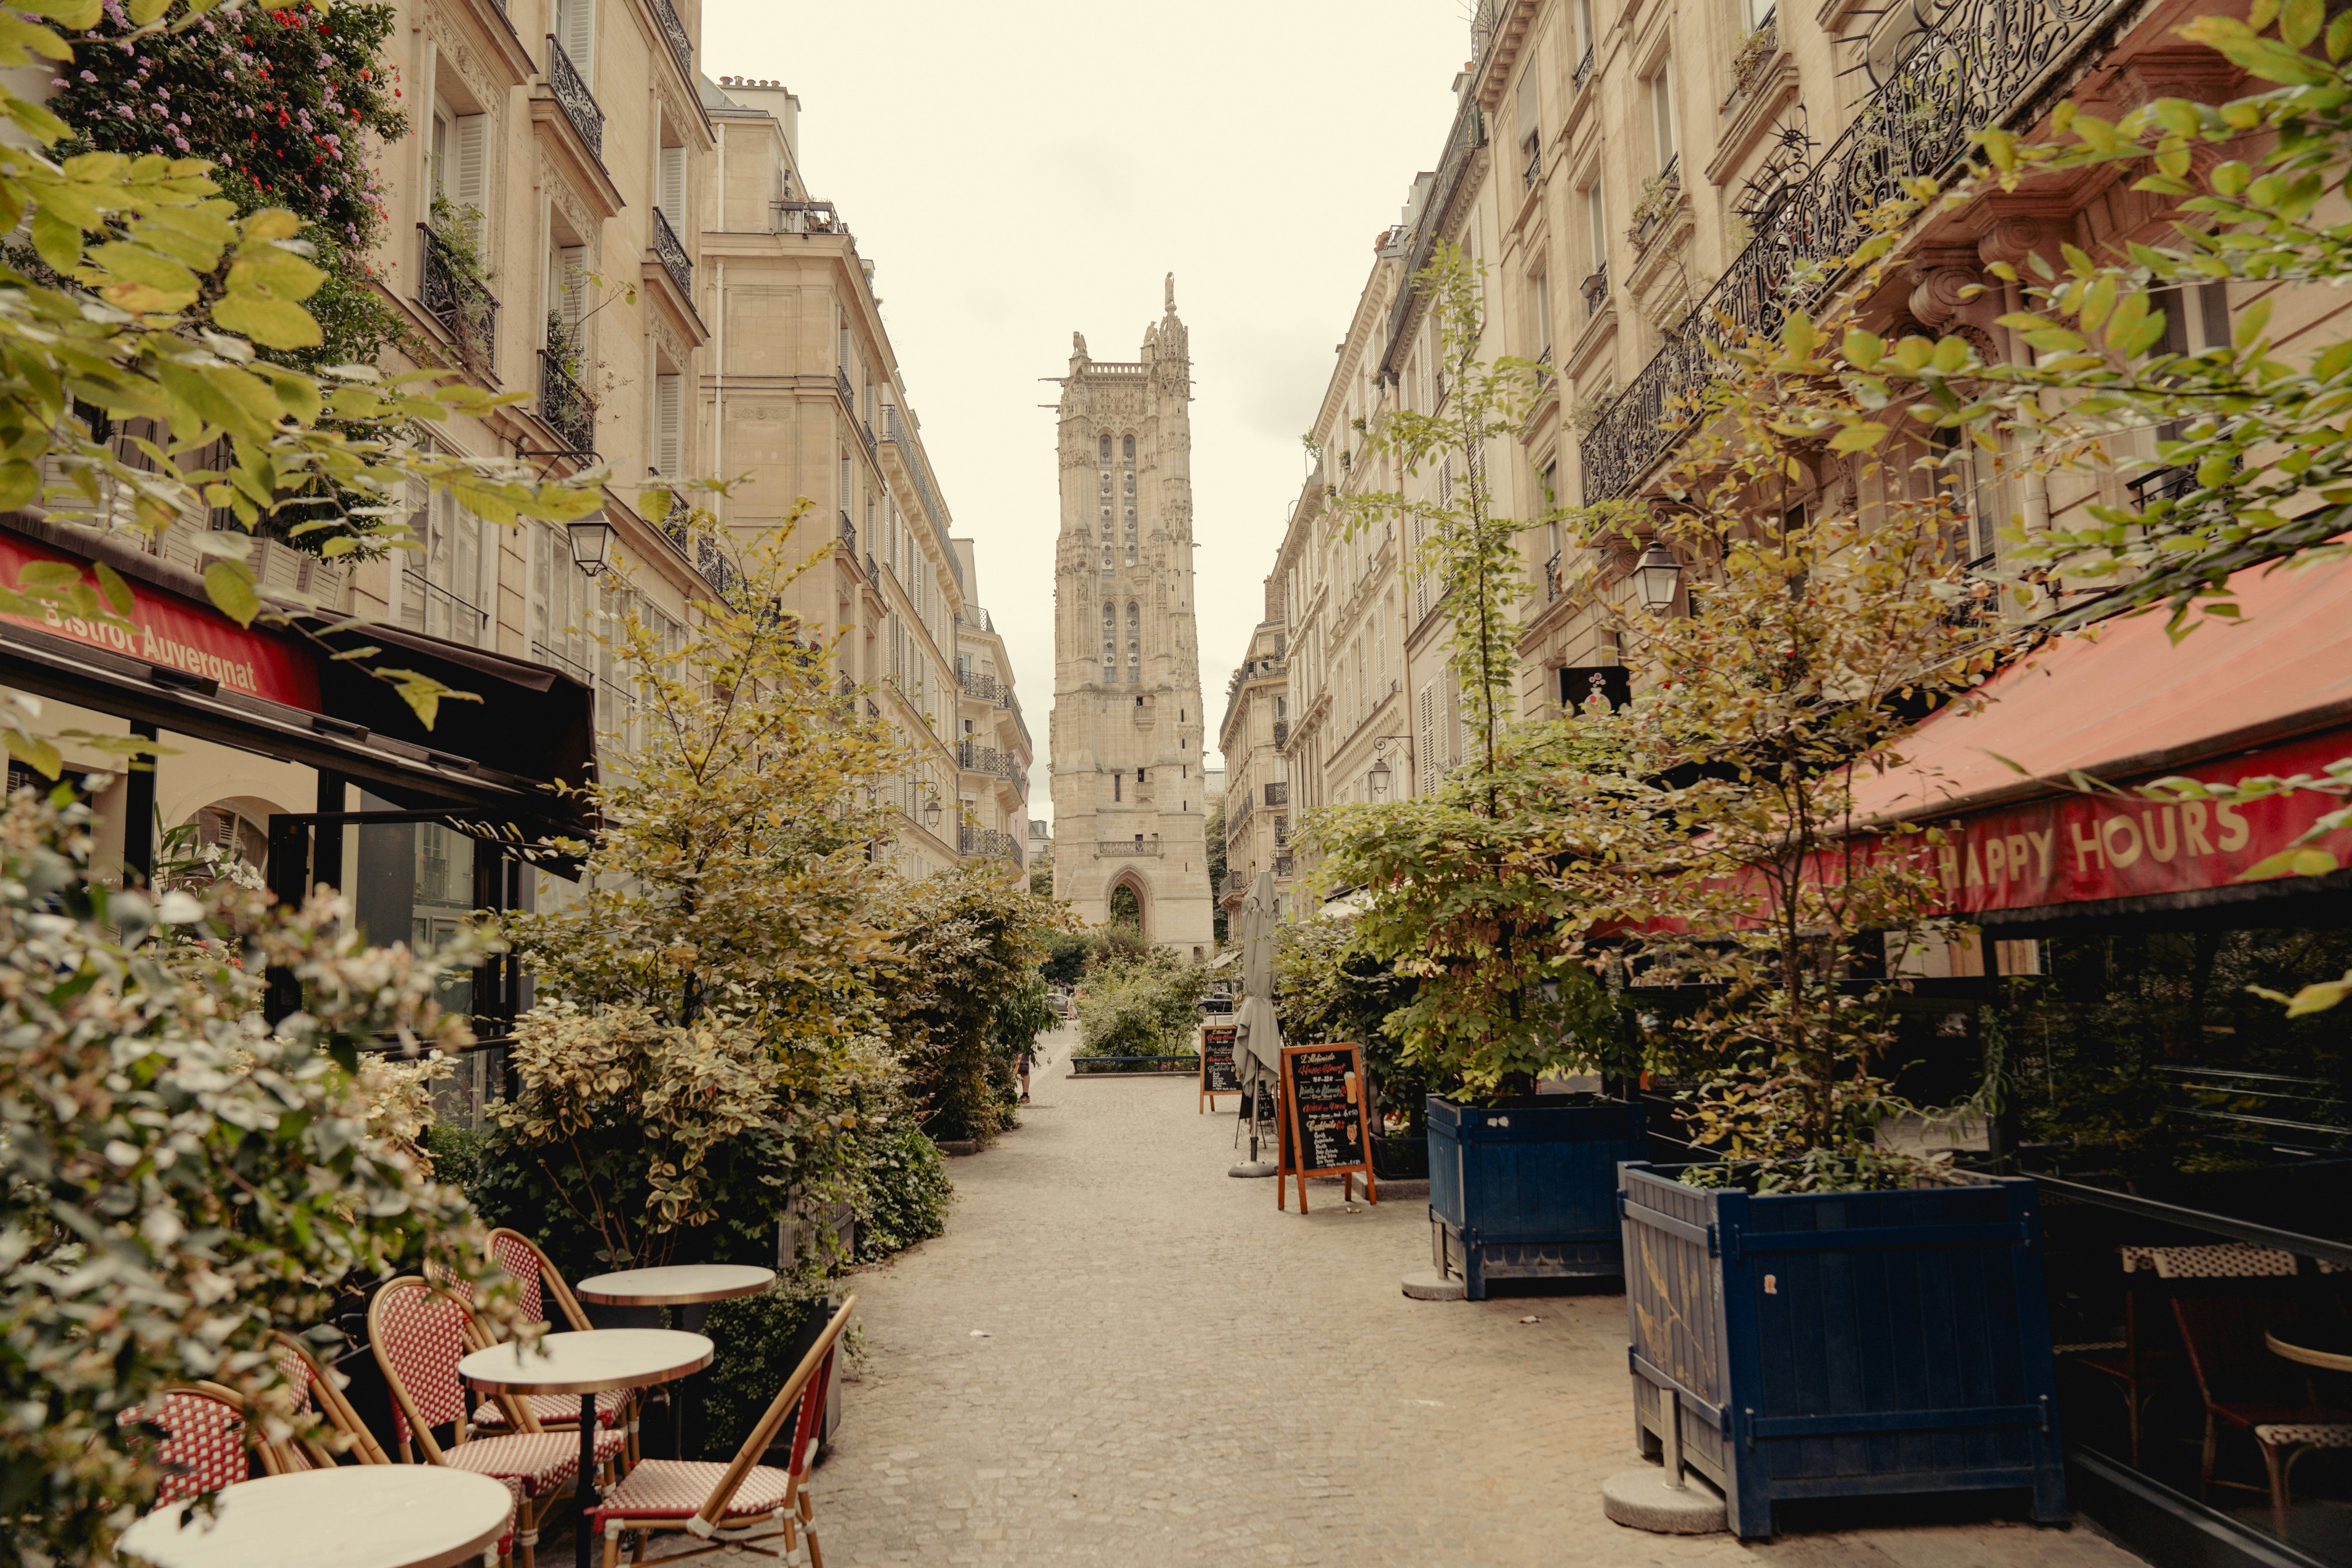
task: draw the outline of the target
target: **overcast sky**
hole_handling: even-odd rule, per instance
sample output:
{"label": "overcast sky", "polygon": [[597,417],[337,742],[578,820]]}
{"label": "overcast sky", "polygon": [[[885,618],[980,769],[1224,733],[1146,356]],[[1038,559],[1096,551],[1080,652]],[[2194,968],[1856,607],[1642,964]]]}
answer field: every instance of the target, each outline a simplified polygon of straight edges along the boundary
{"label": "overcast sky", "polygon": [[709,74],[778,78],[799,96],[801,162],[813,195],[835,202],[875,273],[885,319],[956,532],[978,540],[979,595],[1006,640],[1036,755],[1030,812],[1050,817],[1045,752],[1053,677],[1051,601],[1057,514],[1054,400],[1076,329],[1100,360],[1133,360],[1172,269],[1194,356],[1193,476],[1202,682],[1212,725],[1263,606],[1263,582],[1305,471],[1301,445],[1383,228],[1396,221],[1414,173],[1433,164],[1454,111],[1450,86],[1469,48],[1465,0],[1029,0],[1002,7],[958,0],[902,0],[889,7],[779,5],[772,0],[706,0],[700,67]]}

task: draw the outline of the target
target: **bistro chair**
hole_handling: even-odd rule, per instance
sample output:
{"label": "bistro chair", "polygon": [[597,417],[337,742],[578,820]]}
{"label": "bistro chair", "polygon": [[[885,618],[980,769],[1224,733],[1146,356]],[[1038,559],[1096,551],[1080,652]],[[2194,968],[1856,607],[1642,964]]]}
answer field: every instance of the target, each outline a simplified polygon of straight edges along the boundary
{"label": "bistro chair", "polygon": [[151,1405],[121,1412],[119,1425],[156,1429],[161,1435],[153,1457],[161,1476],[154,1505],[160,1507],[187,1502],[249,1479],[244,1401],[236,1392],[207,1381],[163,1392]]}
{"label": "bistro chair", "polygon": [[[702,1543],[653,1560],[666,1563],[738,1545],[789,1563],[797,1556],[805,1539],[807,1568],[824,1568],[809,1494],[804,1488],[813,1441],[823,1420],[836,1345],[856,1301],[853,1295],[837,1310],[730,1463],[652,1459],[641,1463],[591,1511],[592,1526],[603,1535],[603,1568],[616,1568],[624,1531],[637,1531],[630,1561],[641,1563],[651,1536],[658,1532],[685,1532]],[[789,1417],[793,1423],[787,1465],[782,1469],[758,1463]]]}
{"label": "bistro chair", "polygon": [[2126,1248],[2120,1249],[2125,1279],[2123,1339],[2053,1347],[2067,1364],[2113,1382],[2123,1396],[2126,1410],[2129,1453],[2134,1469],[2140,1468],[2145,1412],[2155,1398],[2168,1389],[2186,1386],[2185,1369],[2169,1315],[2161,1305],[2171,1272],[2158,1270],[2151,1254],[2177,1249]]}
{"label": "bistro chair", "polygon": [[[551,1298],[572,1332],[593,1332],[593,1327],[560,1272],[535,1242],[519,1231],[501,1227],[489,1232],[488,1249],[489,1260],[517,1281],[523,1315],[530,1320],[551,1322],[544,1306]],[[631,1390],[603,1391],[596,1396],[597,1420],[602,1427],[625,1431],[627,1463],[635,1464],[639,1455],[639,1401]],[[563,1395],[534,1395],[510,1398],[529,1408],[543,1429],[576,1433],[579,1421],[578,1400]],[[474,1426],[488,1432],[506,1429],[505,1410],[497,1401],[486,1400],[473,1412]]]}
{"label": "bistro chair", "polygon": [[2312,1402],[2305,1375],[2266,1348],[2268,1332],[2294,1321],[2294,1301],[2278,1295],[2179,1294],[2170,1302],[2189,1362],[2207,1409],[2200,1478],[2200,1501],[2215,1483],[2214,1473],[2221,1428],[2243,1431],[2254,1441],[2265,1465],[2275,1534],[2287,1539],[2293,1464],[2312,1448],[2352,1448],[2352,1412]]}
{"label": "bistro chair", "polygon": [[[540,1523],[578,1469],[577,1435],[544,1432],[526,1407],[508,1406],[509,1433],[474,1437],[469,1430],[467,1400],[457,1364],[470,1351],[491,1343],[462,1296],[410,1275],[389,1281],[377,1291],[368,1310],[369,1336],[395,1405],[395,1435],[404,1458],[413,1444],[426,1462],[467,1469],[514,1483],[520,1494],[517,1538],[524,1568],[533,1568]],[[595,1437],[593,1455],[600,1465],[609,1465],[621,1454],[625,1440],[618,1433],[604,1433]],[[453,1438],[446,1447],[436,1438],[434,1427],[448,1426]]]}

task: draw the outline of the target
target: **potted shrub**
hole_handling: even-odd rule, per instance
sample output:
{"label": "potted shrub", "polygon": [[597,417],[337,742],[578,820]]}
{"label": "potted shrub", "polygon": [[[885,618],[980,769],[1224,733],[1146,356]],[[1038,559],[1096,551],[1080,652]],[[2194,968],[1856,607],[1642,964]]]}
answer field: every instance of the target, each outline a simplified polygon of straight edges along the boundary
{"label": "potted shrub", "polygon": [[[1853,779],[1888,763],[1920,714],[1968,694],[2009,641],[1990,592],[1959,564],[1965,485],[1877,483],[1876,446],[1888,445],[1887,466],[1938,468],[1929,402],[1866,421],[1854,387],[1882,350],[1866,332],[1848,332],[1842,356],[1799,314],[1778,340],[1743,344],[1698,413],[1699,430],[1669,477],[1678,494],[1709,498],[1705,509],[1637,516],[1658,561],[1707,572],[1704,595],[1658,594],[1685,614],[1619,618],[1638,693],[1618,776],[1563,802],[1583,841],[1612,844],[1604,916],[1628,943],[1641,987],[1675,982],[1695,1005],[1651,1009],[1650,1061],[1692,1086],[1679,1096],[1680,1132],[1708,1162],[1664,1168],[1633,1158],[1622,1166],[1622,1233],[1636,1426],[1644,1449],[1694,1468],[1721,1489],[1737,1534],[1769,1536],[1781,1500],[1995,1489],[2021,1490],[2037,1521],[2066,1515],[2033,1185],[1959,1170],[1880,1135],[1910,1116],[1977,1124],[1998,1109],[1998,1068],[1966,1104],[1928,1112],[1899,1096],[1895,1003],[1909,954],[1947,941],[1930,834],[1853,815]],[[1859,453],[1856,484],[1800,492],[1791,477],[1835,435],[1837,450]],[[1589,513],[1594,543],[1638,520],[1629,507]],[[1877,497],[1866,519],[1851,500],[1864,480]]]}
{"label": "potted shrub", "polygon": [[[1399,409],[1367,431],[1369,452],[1390,454],[1407,475],[1451,465],[1453,486],[1339,497],[1348,528],[1381,528],[1401,514],[1421,543],[1414,564],[1453,607],[1447,659],[1459,690],[1468,759],[1449,776],[1413,776],[1410,799],[1322,809],[1306,827],[1331,880],[1368,890],[1343,948],[1283,974],[1286,999],[1321,975],[1338,991],[1358,953],[1405,981],[1366,1033],[1321,1036],[1394,1040],[1397,1063],[1422,1079],[1434,1256],[1482,1297],[1489,1276],[1615,1273],[1614,1164],[1641,1154],[1641,1109],[1616,1094],[1575,1100],[1534,1096],[1538,1077],[1600,1071],[1612,1086],[1631,1082],[1639,1039],[1624,1021],[1622,972],[1606,977],[1591,960],[1583,868],[1598,862],[1579,815],[1555,810],[1560,780],[1613,768],[1622,747],[1612,724],[1574,720],[1517,724],[1519,677],[1512,630],[1527,580],[1518,544],[1525,531],[1565,516],[1549,504],[1536,517],[1506,517],[1480,455],[1494,436],[1518,429],[1543,386],[1544,367],[1522,359],[1486,357],[1483,291],[1475,263],[1446,245],[1415,282],[1431,302],[1449,395],[1433,414]],[[1383,1086],[1386,1109],[1403,1108],[1393,1074]]]}

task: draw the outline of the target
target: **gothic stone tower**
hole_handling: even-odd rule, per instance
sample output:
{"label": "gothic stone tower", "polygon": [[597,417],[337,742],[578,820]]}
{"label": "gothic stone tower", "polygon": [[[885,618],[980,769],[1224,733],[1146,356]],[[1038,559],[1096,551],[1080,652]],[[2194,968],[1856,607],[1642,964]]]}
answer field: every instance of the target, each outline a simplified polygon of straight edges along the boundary
{"label": "gothic stone tower", "polygon": [[1203,727],[1194,616],[1189,416],[1190,365],[1186,329],[1176,313],[1171,274],[1162,319],[1145,331],[1139,362],[1094,362],[1077,333],[1059,405],[1060,524],[1055,581],[1055,688],[1049,736],[1055,889],[1089,924],[1108,923],[1120,889],[1133,894],[1148,940],[1191,958],[1211,955],[1213,903],[1204,838]]}

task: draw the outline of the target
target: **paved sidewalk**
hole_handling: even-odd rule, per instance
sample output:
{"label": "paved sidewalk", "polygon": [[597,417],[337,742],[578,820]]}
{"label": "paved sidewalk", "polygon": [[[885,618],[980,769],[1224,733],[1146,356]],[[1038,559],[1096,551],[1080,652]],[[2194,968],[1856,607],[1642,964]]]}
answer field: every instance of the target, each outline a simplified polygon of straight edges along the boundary
{"label": "paved sidewalk", "polygon": [[[1854,1564],[1877,1568],[2128,1568],[2137,1561],[2092,1533],[1965,1521],[1783,1537],[1760,1548],[1722,1538],[1668,1539],[1622,1530],[1601,1514],[1599,1481],[1632,1458],[1622,1296],[1525,1297],[1441,1305],[1404,1300],[1399,1277],[1428,1261],[1425,1198],[1345,1209],[1335,1185],[1310,1188],[1311,1215],[1276,1212],[1272,1182],[1229,1180],[1231,1115],[1199,1116],[1189,1080],[1067,1081],[1066,1038],[1055,1038],[1024,1126],[980,1155],[950,1162],[960,1197],[945,1236],[854,1278],[870,1358],[847,1389],[840,1441],[813,1480],[823,1545],[832,1568],[887,1563],[1415,1564]],[[1935,1510],[1906,1503],[1897,1518],[1935,1520]]]}

